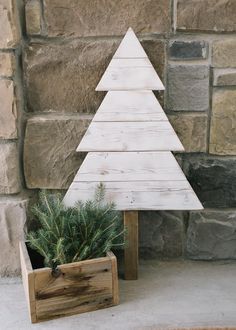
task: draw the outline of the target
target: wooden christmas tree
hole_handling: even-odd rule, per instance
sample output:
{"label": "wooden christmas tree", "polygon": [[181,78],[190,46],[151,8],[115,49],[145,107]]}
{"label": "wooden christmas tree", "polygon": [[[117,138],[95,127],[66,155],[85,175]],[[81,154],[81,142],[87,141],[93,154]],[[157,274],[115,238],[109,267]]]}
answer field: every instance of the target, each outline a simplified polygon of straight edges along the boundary
{"label": "wooden christmas tree", "polygon": [[84,201],[93,197],[96,186],[101,182],[105,184],[106,190],[106,200],[115,202],[117,209],[125,211],[124,215],[125,223],[128,228],[129,238],[129,245],[125,250],[126,278],[137,278],[138,242],[137,228],[138,224],[138,210],[183,210],[202,209],[202,206],[174,157],[171,151],[183,151],[184,149],[179,139],[173,129],[152,90],[164,90],[163,85],[132,29],[130,28],[121,43],[97,87],[96,91],[108,91],[76,151],[87,151],[87,155],[65,196],[64,201],[67,206],[72,206],[79,200]]}

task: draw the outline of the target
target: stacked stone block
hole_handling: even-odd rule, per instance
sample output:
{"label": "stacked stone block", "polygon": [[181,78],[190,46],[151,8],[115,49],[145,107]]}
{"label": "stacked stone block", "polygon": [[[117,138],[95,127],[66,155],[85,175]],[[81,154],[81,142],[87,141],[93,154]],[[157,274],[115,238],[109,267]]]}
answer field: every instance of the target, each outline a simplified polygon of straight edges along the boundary
{"label": "stacked stone block", "polygon": [[[24,32],[21,39],[17,23],[12,21],[17,11],[12,5],[17,2],[4,0],[0,8],[0,25],[1,29],[0,42],[0,94],[5,96],[0,99],[1,107],[0,118],[1,160],[0,175],[1,180],[0,191],[8,201],[25,189],[30,193],[42,188],[64,190],[68,188],[84,156],[75,152],[76,148],[104,95],[95,92],[95,88],[127,29],[130,25],[137,34],[154,67],[166,86],[166,92],[156,93],[187,152],[175,155],[205,208],[202,212],[142,212],[140,218],[140,244],[142,257],[183,257],[197,259],[236,259],[234,244],[236,220],[236,37],[236,0],[123,0],[117,1],[101,0],[26,0],[24,4],[25,16],[21,10],[21,25]],[[20,73],[21,63],[14,56],[22,51],[23,83],[20,87],[16,72]],[[22,94],[16,91],[22,87]],[[28,120],[25,126],[25,116]],[[22,162],[19,168],[19,158]]]}
{"label": "stacked stone block", "polygon": [[19,146],[19,140],[20,136],[19,127],[20,110],[18,96],[21,88],[18,77],[17,58],[17,54],[20,54],[20,38],[19,19],[17,11],[17,2],[8,0],[2,0],[0,4],[0,105],[0,230],[1,234],[0,247],[0,276],[19,274],[19,261],[18,240],[24,238],[24,228],[26,221],[27,198],[22,197],[22,186],[20,169]]}

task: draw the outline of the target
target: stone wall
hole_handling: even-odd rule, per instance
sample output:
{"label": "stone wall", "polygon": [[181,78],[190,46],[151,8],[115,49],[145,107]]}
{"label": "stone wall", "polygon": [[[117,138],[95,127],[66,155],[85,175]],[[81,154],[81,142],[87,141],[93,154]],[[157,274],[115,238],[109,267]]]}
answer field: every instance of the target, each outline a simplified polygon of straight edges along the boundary
{"label": "stone wall", "polygon": [[165,93],[156,93],[173,126],[185,147],[186,152],[175,155],[205,208],[202,212],[140,212],[140,244],[142,257],[167,258],[183,257],[197,259],[221,259],[236,258],[236,138],[236,0],[230,0],[71,0],[0,0],[0,165],[0,228],[3,235],[0,252],[0,274],[15,274],[19,268],[16,240],[22,236],[26,217],[25,213],[27,202],[40,188],[66,190],[84,158],[74,151],[104,96],[102,92],[95,92],[95,88],[127,29],[130,25],[137,34],[152,63],[166,86]]}
{"label": "stone wall", "polygon": [[19,273],[19,264],[18,241],[24,238],[24,229],[26,221],[26,212],[29,194],[25,192],[24,175],[22,169],[23,165],[21,160],[22,156],[23,136],[24,104],[21,69],[22,39],[21,26],[22,22],[21,15],[24,7],[21,1],[0,0],[0,99],[0,234],[0,275],[14,275]]}

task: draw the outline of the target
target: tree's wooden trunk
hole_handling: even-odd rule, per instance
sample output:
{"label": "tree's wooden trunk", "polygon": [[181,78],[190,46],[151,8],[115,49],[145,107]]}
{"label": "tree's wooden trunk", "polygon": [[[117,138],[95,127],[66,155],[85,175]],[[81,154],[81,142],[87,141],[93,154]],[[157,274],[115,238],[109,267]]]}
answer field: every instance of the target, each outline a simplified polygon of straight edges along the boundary
{"label": "tree's wooden trunk", "polygon": [[125,262],[125,279],[128,280],[136,280],[138,277],[138,211],[124,211],[124,225],[127,231],[126,239],[127,241],[126,243],[124,256]]}

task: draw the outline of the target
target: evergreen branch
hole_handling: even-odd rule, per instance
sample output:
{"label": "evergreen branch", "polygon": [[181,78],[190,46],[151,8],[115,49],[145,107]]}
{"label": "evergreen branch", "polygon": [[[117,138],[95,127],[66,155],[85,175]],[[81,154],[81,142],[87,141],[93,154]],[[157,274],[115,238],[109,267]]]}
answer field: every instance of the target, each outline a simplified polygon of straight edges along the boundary
{"label": "evergreen branch", "polygon": [[124,244],[123,240],[117,242],[117,238],[123,238],[124,233],[123,226],[120,215],[120,212],[116,211],[114,203],[104,203],[105,192],[105,188],[102,184],[97,187],[93,201],[89,200],[84,203],[78,202],[74,208],[66,208],[63,204],[61,195],[48,194],[46,191],[42,191],[39,196],[39,203],[32,208],[33,213],[40,224],[41,228],[34,232],[28,234],[29,245],[44,257],[45,266],[54,267],[63,263],[72,262],[104,256],[109,249],[113,248],[122,247]]}

